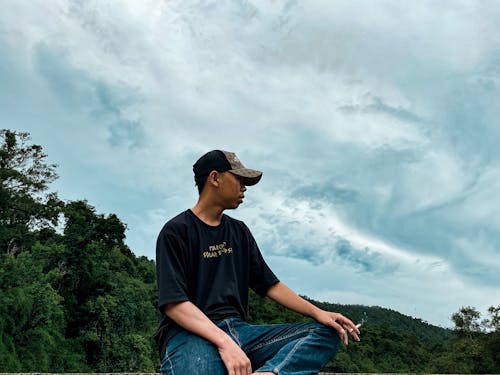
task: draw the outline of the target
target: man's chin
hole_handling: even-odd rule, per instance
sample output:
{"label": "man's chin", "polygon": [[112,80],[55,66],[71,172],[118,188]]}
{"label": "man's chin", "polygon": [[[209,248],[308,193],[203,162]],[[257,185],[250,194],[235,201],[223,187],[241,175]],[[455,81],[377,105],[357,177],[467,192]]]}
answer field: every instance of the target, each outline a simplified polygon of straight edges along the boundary
{"label": "man's chin", "polygon": [[240,202],[235,203],[235,205],[229,209],[235,209],[239,207],[241,203],[242,205],[243,201],[238,201]]}

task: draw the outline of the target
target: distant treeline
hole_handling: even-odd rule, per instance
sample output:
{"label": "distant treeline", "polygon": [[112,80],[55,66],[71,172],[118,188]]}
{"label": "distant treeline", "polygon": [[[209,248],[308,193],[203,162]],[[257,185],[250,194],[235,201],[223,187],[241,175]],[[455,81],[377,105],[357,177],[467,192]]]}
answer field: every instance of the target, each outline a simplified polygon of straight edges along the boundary
{"label": "distant treeline", "polygon": [[[31,144],[29,134],[1,129],[0,134],[0,372],[158,372],[158,353],[152,338],[159,319],[156,302],[155,263],[145,257],[137,257],[124,243],[126,227],[115,214],[101,215],[85,200],[62,202],[54,192],[49,192],[49,185],[57,178],[56,165],[48,164],[41,146]],[[465,307],[453,315],[455,330],[447,330],[381,307],[337,305],[312,301],[323,308],[344,313],[357,322],[369,318],[362,328],[362,340],[343,347],[337,356],[324,370],[336,372],[500,373],[500,307],[490,307],[489,318],[482,320],[475,308]],[[277,323],[303,321],[304,318],[252,293],[250,307],[250,321],[254,323]]]}

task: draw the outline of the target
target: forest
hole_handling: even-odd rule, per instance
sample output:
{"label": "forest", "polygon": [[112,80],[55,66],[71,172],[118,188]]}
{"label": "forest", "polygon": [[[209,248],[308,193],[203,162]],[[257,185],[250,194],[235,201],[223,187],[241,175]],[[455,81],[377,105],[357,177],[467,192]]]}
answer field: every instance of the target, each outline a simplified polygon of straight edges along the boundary
{"label": "forest", "polygon": [[[58,178],[56,165],[48,163],[42,146],[32,143],[29,133],[2,129],[0,133],[0,372],[156,372],[159,368],[157,349],[152,339],[159,321],[159,314],[156,303],[155,261],[142,256],[137,256],[125,243],[127,227],[114,213],[100,214],[87,200],[62,201],[49,185]],[[326,366],[325,371],[340,372],[457,373],[500,373],[500,306],[491,306],[485,318],[472,306],[459,307],[450,318],[454,325],[454,329],[445,329],[382,307],[355,305],[341,305],[309,300],[323,308],[344,313],[357,322],[363,320],[362,340],[341,348],[335,359]],[[301,321],[306,319],[251,293],[249,322],[254,323],[277,323]]]}

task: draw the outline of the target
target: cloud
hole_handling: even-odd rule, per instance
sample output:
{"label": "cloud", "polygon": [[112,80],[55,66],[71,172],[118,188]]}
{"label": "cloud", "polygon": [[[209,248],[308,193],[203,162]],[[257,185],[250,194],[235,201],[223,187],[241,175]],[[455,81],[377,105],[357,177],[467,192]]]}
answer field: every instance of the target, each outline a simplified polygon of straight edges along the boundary
{"label": "cloud", "polygon": [[114,87],[103,82],[93,79],[84,71],[78,70],[69,64],[64,53],[60,51],[51,51],[47,46],[38,45],[34,54],[34,67],[45,80],[55,98],[60,102],[60,106],[69,112],[83,112],[89,117],[88,121],[104,125],[107,129],[109,143],[114,146],[123,145],[136,148],[143,140],[143,130],[137,114],[133,109],[134,105],[141,100],[133,88],[125,85],[121,87]]}
{"label": "cloud", "polygon": [[[340,296],[353,303],[378,303],[432,319],[431,308],[439,309],[439,323],[462,305],[486,306],[492,300],[482,292],[498,293],[498,224],[500,155],[497,147],[499,110],[500,9],[495,2],[424,1],[409,5],[394,1],[321,1],[306,3],[295,1],[124,1],[119,4],[62,0],[21,2],[6,0],[0,13],[0,103],[0,125],[31,132],[34,142],[42,144],[52,160],[60,164],[56,189],[67,199],[86,198],[102,212],[114,212],[128,224],[128,242],[137,253],[153,258],[156,234],[167,219],[197,200],[190,167],[203,152],[217,148],[235,151],[247,166],[265,170],[262,182],[249,190],[242,209],[230,213],[248,222],[262,249],[302,293],[325,298]],[[302,267],[308,271],[307,283],[294,282],[294,273]],[[412,294],[412,302],[401,296]]]}
{"label": "cloud", "polygon": [[425,320],[432,323],[447,327],[451,327],[451,313],[458,311],[449,306],[464,306],[464,297],[469,304],[484,312],[491,303],[488,299],[484,298],[484,294],[496,293],[496,287],[485,287],[482,294],[478,294],[476,285],[464,282],[453,272],[438,265],[433,268],[416,272],[402,272],[392,275],[370,274],[352,272],[349,268],[336,266],[329,263],[314,265],[304,260],[284,257],[268,256],[268,261],[281,280],[300,293],[320,301],[324,301],[345,304],[359,304],[388,307],[404,314]]}
{"label": "cloud", "polygon": [[326,183],[322,186],[314,185],[304,185],[294,190],[291,194],[291,198],[309,198],[313,202],[318,204],[317,208],[321,208],[321,201],[337,203],[352,203],[356,201],[359,193],[355,190],[351,189],[346,189],[336,186],[334,182]]}

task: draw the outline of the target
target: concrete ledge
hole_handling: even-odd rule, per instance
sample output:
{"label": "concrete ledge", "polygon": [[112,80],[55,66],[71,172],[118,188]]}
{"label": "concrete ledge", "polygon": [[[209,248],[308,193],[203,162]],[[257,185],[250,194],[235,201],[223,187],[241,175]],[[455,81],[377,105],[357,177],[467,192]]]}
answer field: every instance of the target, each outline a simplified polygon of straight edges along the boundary
{"label": "concrete ledge", "polygon": [[[163,373],[145,372],[112,372],[90,373],[75,373],[77,372],[69,373],[57,373],[35,372],[19,372],[15,373],[11,372],[0,372],[0,375],[164,375]],[[402,373],[392,372],[389,374],[376,373],[356,372],[351,372],[347,373],[343,372],[321,372],[317,375],[465,375],[463,374],[434,374],[412,373]],[[483,375],[496,375],[494,374],[480,374]],[[473,373],[468,375],[474,375]]]}

